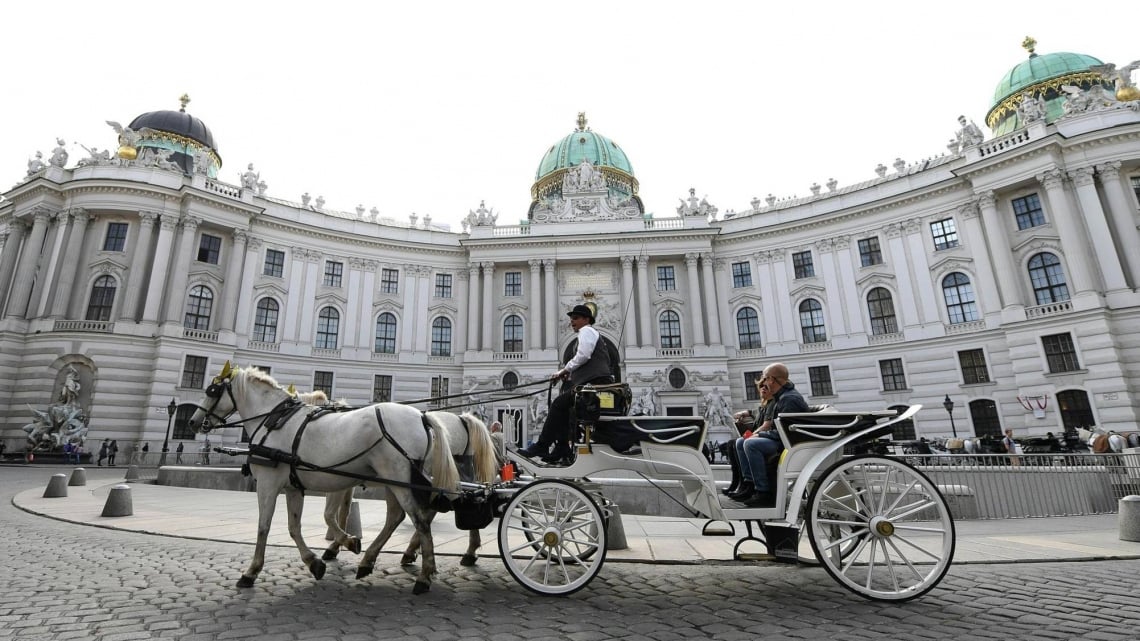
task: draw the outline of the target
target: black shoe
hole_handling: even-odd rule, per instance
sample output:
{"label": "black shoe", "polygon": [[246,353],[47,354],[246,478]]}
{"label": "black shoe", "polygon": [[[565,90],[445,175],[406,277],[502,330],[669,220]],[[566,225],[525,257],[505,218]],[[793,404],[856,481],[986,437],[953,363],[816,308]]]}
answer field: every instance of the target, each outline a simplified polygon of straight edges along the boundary
{"label": "black shoe", "polygon": [[732,500],[742,500],[752,495],[755,490],[753,483],[749,481],[745,480],[741,484],[737,490],[733,493],[728,495]]}
{"label": "black shoe", "polygon": [[720,490],[721,494],[726,496],[730,496],[736,492],[739,489],[738,486],[731,486]]}
{"label": "black shoe", "polygon": [[572,451],[568,445],[562,444],[564,445],[556,445],[550,453],[541,457],[544,462],[551,464],[562,464],[571,457]]}
{"label": "black shoe", "polygon": [[776,497],[774,493],[770,492],[762,492],[758,491],[742,501],[747,507],[758,508],[765,508],[774,507],[776,503]]}
{"label": "black shoe", "polygon": [[547,455],[547,448],[538,446],[540,444],[534,444],[527,448],[521,448],[515,451],[519,454],[530,459],[543,457]]}

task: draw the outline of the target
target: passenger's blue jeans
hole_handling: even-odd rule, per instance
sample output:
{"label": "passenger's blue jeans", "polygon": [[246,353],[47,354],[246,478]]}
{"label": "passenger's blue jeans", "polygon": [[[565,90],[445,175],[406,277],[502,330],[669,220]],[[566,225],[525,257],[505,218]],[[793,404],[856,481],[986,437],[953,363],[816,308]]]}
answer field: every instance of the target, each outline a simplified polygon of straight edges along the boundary
{"label": "passenger's blue jeans", "polygon": [[768,456],[776,454],[784,449],[782,442],[777,439],[761,436],[745,439],[738,439],[736,444],[738,460],[743,478],[752,482],[757,491],[766,492],[770,491],[768,480],[766,460]]}

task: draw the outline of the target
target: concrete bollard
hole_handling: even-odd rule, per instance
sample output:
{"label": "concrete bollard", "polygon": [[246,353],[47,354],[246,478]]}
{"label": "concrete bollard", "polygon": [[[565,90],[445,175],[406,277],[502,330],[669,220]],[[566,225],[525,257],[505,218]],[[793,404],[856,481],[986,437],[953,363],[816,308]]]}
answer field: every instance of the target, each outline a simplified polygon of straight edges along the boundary
{"label": "concrete bollard", "polygon": [[140,478],[140,474],[138,465],[131,464],[133,465],[129,465],[124,480],[137,480]]}
{"label": "concrete bollard", "polygon": [[[353,500],[350,504],[349,513],[345,529],[348,534],[362,539],[362,531],[359,501]],[[335,538],[333,529],[331,527],[327,529],[325,540],[331,541]]]}
{"label": "concrete bollard", "polygon": [[617,504],[610,504],[608,507],[610,514],[608,520],[606,533],[607,537],[606,550],[621,550],[628,549],[628,545],[624,529],[620,508]]}
{"label": "concrete bollard", "polygon": [[1119,530],[1119,539],[1126,541],[1140,542],[1140,495],[1132,495],[1121,498],[1119,501],[1118,520]]}
{"label": "concrete bollard", "polygon": [[80,467],[81,468],[75,468],[72,472],[68,482],[68,486],[77,487],[86,485],[86,474],[84,468]]}
{"label": "concrete bollard", "polygon": [[60,498],[68,496],[67,483],[67,478],[65,474],[60,473],[52,476],[43,494],[43,498]]}
{"label": "concrete bollard", "polygon": [[112,487],[106,501],[101,516],[106,517],[114,517],[129,516],[133,515],[133,507],[131,495],[130,486],[125,484],[120,484]]}

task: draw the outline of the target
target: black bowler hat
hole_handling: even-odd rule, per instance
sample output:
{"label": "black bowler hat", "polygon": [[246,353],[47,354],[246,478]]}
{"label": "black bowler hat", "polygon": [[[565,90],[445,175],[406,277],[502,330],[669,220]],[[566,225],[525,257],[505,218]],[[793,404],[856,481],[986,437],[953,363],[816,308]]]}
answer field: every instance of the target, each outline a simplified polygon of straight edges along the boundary
{"label": "black bowler hat", "polygon": [[566,314],[571,317],[576,316],[581,316],[589,319],[589,320],[592,325],[595,320],[594,314],[589,306],[582,304],[574,306],[574,308]]}

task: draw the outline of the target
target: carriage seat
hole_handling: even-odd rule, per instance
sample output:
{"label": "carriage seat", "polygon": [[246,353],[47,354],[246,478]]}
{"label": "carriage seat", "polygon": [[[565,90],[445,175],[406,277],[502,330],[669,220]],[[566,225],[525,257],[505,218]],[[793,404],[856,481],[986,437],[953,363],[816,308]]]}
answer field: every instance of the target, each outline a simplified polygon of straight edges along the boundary
{"label": "carriage seat", "polygon": [[[777,418],[776,423],[782,437],[788,447],[807,442],[834,440],[852,432],[859,432],[872,428],[886,418],[892,418],[898,415],[898,410],[879,410],[863,412],[839,412],[827,405],[818,411],[802,413],[784,413]],[[891,434],[891,426],[885,425],[882,430],[869,432],[866,438],[872,439]]]}

